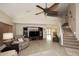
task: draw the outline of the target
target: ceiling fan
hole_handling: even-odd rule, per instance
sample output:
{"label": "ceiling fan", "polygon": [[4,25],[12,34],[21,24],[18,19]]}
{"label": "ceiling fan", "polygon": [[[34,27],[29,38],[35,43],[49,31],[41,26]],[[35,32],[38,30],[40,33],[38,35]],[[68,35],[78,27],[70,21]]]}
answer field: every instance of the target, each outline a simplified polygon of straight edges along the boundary
{"label": "ceiling fan", "polygon": [[40,5],[36,5],[36,7],[41,9],[42,11],[38,13],[34,14],[37,15],[38,15],[44,12],[45,15],[52,16],[53,15],[54,16],[58,15],[58,11],[56,11],[54,10],[58,7],[59,3],[55,3],[51,6],[48,8],[47,6],[47,2],[45,5],[45,8],[41,7]]}

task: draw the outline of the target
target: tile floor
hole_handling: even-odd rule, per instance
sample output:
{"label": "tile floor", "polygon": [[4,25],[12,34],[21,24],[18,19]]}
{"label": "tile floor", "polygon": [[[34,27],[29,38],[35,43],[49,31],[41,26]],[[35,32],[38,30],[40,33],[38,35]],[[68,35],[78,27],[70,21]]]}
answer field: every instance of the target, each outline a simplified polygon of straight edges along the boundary
{"label": "tile floor", "polygon": [[78,49],[66,48],[64,49],[66,50],[68,55],[71,56],[79,56],[79,50]]}
{"label": "tile floor", "polygon": [[48,38],[41,40],[36,40],[30,41],[30,43],[29,47],[26,48],[20,51],[20,56],[79,56],[79,54],[78,50],[70,48],[62,47],[59,43],[55,42],[53,42],[52,37],[52,36],[48,34],[46,37]]}
{"label": "tile floor", "polygon": [[20,56],[68,56],[68,55],[64,47],[60,46],[60,44],[52,41],[50,40],[42,39],[44,40],[37,40],[31,41],[29,47],[28,47],[20,52]]}

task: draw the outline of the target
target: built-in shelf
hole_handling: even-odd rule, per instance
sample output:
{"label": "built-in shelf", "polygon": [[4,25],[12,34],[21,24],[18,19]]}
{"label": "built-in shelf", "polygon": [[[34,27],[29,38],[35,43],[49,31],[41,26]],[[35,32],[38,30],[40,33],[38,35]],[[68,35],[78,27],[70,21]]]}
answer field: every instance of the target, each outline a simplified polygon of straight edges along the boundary
{"label": "built-in shelf", "polygon": [[23,30],[23,35],[25,38],[36,39],[43,39],[43,28],[41,27],[24,27]]}

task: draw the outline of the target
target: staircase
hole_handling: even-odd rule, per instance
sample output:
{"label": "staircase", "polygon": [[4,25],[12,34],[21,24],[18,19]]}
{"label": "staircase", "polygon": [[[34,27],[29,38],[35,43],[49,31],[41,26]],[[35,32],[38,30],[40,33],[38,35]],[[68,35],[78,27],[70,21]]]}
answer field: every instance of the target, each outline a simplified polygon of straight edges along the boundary
{"label": "staircase", "polygon": [[69,27],[66,26],[66,28],[64,25],[63,29],[63,33],[64,31],[63,36],[64,38],[63,43],[64,45],[63,46],[68,48],[79,49],[79,41],[77,41],[77,40]]}

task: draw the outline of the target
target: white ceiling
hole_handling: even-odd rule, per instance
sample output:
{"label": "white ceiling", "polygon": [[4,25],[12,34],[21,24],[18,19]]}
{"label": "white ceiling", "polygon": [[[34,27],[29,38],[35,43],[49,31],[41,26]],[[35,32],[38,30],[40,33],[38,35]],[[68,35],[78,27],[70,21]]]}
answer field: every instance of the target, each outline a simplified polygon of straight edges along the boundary
{"label": "white ceiling", "polygon": [[[0,10],[6,13],[7,15],[11,17],[15,17],[20,14],[26,13],[30,15],[33,14],[31,15],[35,15],[35,13],[37,13],[41,11],[43,11],[35,6],[38,5],[39,5],[43,7],[44,9],[45,7],[45,3],[38,3],[40,4],[36,3],[0,3]],[[61,12],[66,10],[66,7],[69,5],[65,3],[60,3],[58,8],[56,9],[60,12],[61,10]],[[49,3],[48,2],[47,7],[49,7],[54,3]]]}

